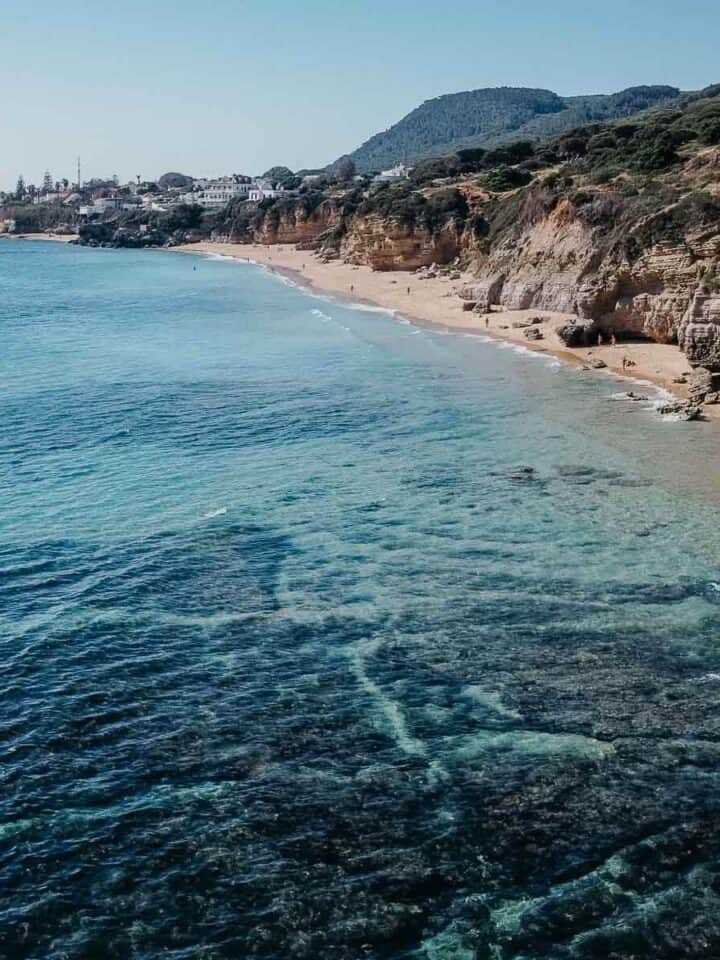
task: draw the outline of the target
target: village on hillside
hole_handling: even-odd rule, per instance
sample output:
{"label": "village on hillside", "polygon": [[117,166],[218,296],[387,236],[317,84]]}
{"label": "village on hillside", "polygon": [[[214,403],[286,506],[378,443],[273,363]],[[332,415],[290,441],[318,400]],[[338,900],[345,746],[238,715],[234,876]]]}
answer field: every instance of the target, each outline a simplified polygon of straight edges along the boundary
{"label": "village on hillside", "polygon": [[166,213],[182,207],[193,206],[209,212],[233,202],[256,204],[325,187],[332,179],[354,180],[368,185],[397,182],[408,178],[410,167],[401,164],[368,176],[357,176],[352,161],[340,162],[336,171],[318,170],[296,174],[285,167],[275,167],[258,177],[234,174],[213,178],[197,178],[178,173],[167,173],[155,180],[143,180],[140,175],[126,183],[120,183],[119,178],[82,180],[79,163],[76,182],[66,180],[54,181],[49,171],[45,173],[41,187],[26,183],[22,175],[18,179],[15,191],[7,193],[0,192],[0,233],[11,234],[28,230],[28,223],[40,219],[32,216],[29,207],[53,207],[55,214],[44,231],[62,233],[119,212]]}

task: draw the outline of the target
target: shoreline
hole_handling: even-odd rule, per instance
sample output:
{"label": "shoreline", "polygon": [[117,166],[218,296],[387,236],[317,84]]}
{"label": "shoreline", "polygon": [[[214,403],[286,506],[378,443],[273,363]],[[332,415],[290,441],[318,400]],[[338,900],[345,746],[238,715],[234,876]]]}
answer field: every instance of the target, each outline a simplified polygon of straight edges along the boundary
{"label": "shoreline", "polygon": [[5,238],[13,240],[36,241],[45,241],[65,243],[71,243],[79,239],[79,234],[30,234],[24,233],[20,234],[14,233],[1,233],[0,238]]}
{"label": "shoreline", "polygon": [[[554,330],[572,318],[571,314],[537,310],[495,311],[484,315],[465,311],[457,291],[473,278],[467,275],[453,281],[444,276],[425,279],[412,272],[400,271],[383,273],[339,261],[321,262],[309,251],[296,250],[293,246],[210,242],[200,242],[171,248],[183,253],[220,256],[263,266],[319,296],[330,296],[348,305],[357,304],[383,309],[416,325],[452,333],[474,334],[554,357],[562,362],[583,367],[602,359],[606,367],[589,371],[607,373],[640,386],[649,385],[679,399],[687,399],[688,391],[684,384],[673,383],[673,378],[690,372],[689,364],[677,346],[647,342],[624,342],[620,344],[578,348],[566,347]],[[545,338],[532,342],[523,335],[523,329],[512,326],[535,318]],[[632,370],[622,370],[623,356],[633,362]],[[720,414],[712,408],[703,410],[704,415],[713,419]]]}

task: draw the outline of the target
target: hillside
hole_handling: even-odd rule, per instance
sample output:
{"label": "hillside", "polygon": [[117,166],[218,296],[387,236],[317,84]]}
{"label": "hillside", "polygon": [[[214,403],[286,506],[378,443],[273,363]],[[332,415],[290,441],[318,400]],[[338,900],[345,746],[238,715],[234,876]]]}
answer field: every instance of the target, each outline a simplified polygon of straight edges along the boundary
{"label": "hillside", "polygon": [[598,337],[639,338],[680,345],[691,364],[720,373],[720,90],[719,86],[686,96],[633,120],[589,124],[542,143],[520,142],[490,149],[476,148],[417,163],[410,181],[374,187],[353,183],[331,185],[324,191],[286,198],[257,207],[232,206],[218,216],[212,235],[219,239],[250,240],[264,244],[289,243],[316,250],[321,257],[370,266],[377,271],[409,270],[450,263],[472,275],[465,297],[480,313],[495,309],[555,311],[577,318],[560,334],[568,344],[580,344]]}
{"label": "hillside", "polygon": [[401,161],[411,161],[444,154],[463,148],[493,145],[513,139],[543,139],[584,124],[623,118],[679,96],[680,91],[670,86],[640,86],[609,95],[562,97],[548,90],[506,87],[485,89],[446,95],[425,102],[387,130],[372,137],[350,155],[360,172],[382,169]]}

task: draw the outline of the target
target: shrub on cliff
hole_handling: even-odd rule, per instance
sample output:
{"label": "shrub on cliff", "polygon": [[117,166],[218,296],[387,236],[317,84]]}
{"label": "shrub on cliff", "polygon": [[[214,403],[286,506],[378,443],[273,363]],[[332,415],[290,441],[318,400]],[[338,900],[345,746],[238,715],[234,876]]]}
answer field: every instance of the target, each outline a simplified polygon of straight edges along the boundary
{"label": "shrub on cliff", "polygon": [[199,205],[183,203],[171,210],[160,219],[159,225],[160,229],[170,232],[174,232],[177,230],[185,230],[196,229],[201,225],[203,217],[203,208]]}
{"label": "shrub on cliff", "polygon": [[483,169],[490,169],[497,166],[518,164],[532,157],[534,153],[534,146],[532,142],[528,141],[517,141],[504,146],[487,151],[483,159]]}
{"label": "shrub on cliff", "polygon": [[655,135],[649,134],[645,140],[634,152],[632,163],[633,167],[642,172],[653,172],[665,170],[679,161],[676,149],[676,143],[671,133],[667,131]]}
{"label": "shrub on cliff", "polygon": [[484,175],[480,180],[481,185],[490,190],[497,193],[506,192],[529,184],[532,179],[531,174],[527,171],[514,167],[504,166],[500,166]]}
{"label": "shrub on cliff", "polygon": [[420,161],[412,170],[410,176],[411,181],[419,185],[431,182],[437,179],[444,179],[459,175],[463,168],[457,156],[449,156]]}
{"label": "shrub on cliff", "polygon": [[425,224],[432,233],[441,229],[451,220],[465,220],[468,215],[468,205],[465,197],[458,189],[448,188],[434,193],[427,199],[423,211],[423,219]]}

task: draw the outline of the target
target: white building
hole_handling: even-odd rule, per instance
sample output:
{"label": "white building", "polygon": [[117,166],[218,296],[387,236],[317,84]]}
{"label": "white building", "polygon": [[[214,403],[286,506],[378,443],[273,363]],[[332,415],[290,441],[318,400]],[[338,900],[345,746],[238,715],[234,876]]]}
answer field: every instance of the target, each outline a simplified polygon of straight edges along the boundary
{"label": "white building", "polygon": [[394,182],[407,179],[412,169],[406,165],[402,163],[383,171],[374,177],[374,182],[379,183],[383,183]]}
{"label": "white building", "polygon": [[[198,193],[185,194],[185,202],[199,203],[204,206],[223,206],[233,199],[247,199],[251,188],[250,178],[237,176],[228,176],[205,182],[206,186]],[[193,199],[187,199],[190,195]],[[198,183],[203,181],[195,181]]]}
{"label": "white building", "polygon": [[78,212],[82,216],[87,216],[101,215],[109,211],[115,211],[123,209],[126,205],[126,201],[123,197],[116,196],[108,197],[96,198],[91,205],[81,205]]}
{"label": "white building", "polygon": [[278,197],[284,194],[285,190],[280,187],[275,187],[270,181],[263,178],[259,178],[254,180],[248,194],[248,199],[252,202],[260,202],[265,199]]}

